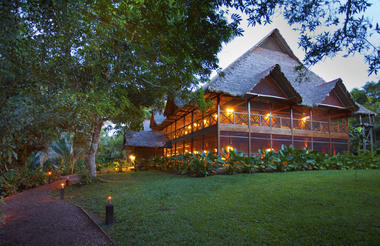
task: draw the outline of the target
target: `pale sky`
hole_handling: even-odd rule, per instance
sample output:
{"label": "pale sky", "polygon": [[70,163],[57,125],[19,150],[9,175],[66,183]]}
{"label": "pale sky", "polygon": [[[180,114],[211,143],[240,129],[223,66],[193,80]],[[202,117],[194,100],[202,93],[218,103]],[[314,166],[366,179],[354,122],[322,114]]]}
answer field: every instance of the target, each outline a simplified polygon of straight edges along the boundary
{"label": "pale sky", "polygon": [[[241,26],[245,30],[242,37],[237,37],[226,45],[223,45],[222,51],[218,54],[219,62],[219,66],[223,69],[225,68],[249,49],[275,28],[278,28],[280,32],[296,56],[302,61],[304,57],[304,53],[302,49],[298,47],[298,42],[299,34],[289,26],[282,16],[278,15],[273,19],[272,24],[263,26],[248,27],[246,20],[242,21]],[[378,81],[380,78],[380,74],[368,76],[368,66],[365,62],[363,56],[357,55],[345,58],[340,53],[338,55],[332,58],[326,58],[310,68],[312,71],[321,77],[327,82],[340,77],[349,91],[355,88],[362,87],[367,81]],[[375,24],[377,21],[380,25],[380,1],[376,0],[376,3],[368,10],[368,14]],[[378,47],[380,46],[380,39],[377,35],[377,40],[371,40],[374,45]],[[215,76],[216,72],[214,71],[211,76],[211,77]]]}

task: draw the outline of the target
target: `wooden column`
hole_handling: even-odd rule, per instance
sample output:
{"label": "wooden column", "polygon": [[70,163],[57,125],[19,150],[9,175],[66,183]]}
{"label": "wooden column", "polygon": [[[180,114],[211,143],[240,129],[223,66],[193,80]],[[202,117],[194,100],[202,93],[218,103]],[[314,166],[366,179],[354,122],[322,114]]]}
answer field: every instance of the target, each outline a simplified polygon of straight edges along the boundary
{"label": "wooden column", "polygon": [[290,105],[290,112],[291,128],[291,141],[293,148],[294,146],[294,130],[293,115],[293,107],[294,106]]}
{"label": "wooden column", "polygon": [[328,121],[329,137],[329,154],[332,154],[332,148],[331,133],[331,113],[329,109],[328,114]]}
{"label": "wooden column", "polygon": [[272,103],[270,103],[270,118],[269,116],[270,124],[270,130],[271,128],[270,137],[270,149],[272,150],[273,145],[272,140],[273,142],[272,137]]}
{"label": "wooden column", "polygon": [[[186,114],[184,114],[183,119],[183,126],[186,132],[186,127],[185,129],[186,125],[186,119],[185,121]],[[187,141],[183,140],[183,154],[185,154],[185,153],[186,145],[185,147],[186,142]]]}
{"label": "wooden column", "polygon": [[251,107],[250,100],[249,98],[247,102],[248,110],[248,131],[249,129],[248,134],[248,156],[251,156]]}
{"label": "wooden column", "polygon": [[[202,114],[201,120],[202,128],[201,129],[205,128],[204,127],[204,122],[203,124],[204,117],[204,113],[205,112],[201,111],[201,116]],[[205,151],[204,140],[204,133],[202,136],[202,143],[201,150],[204,151]]]}
{"label": "wooden column", "polygon": [[218,95],[217,98],[217,154],[220,154],[220,95]]}
{"label": "wooden column", "polygon": [[[313,119],[312,112],[312,108],[310,108],[310,129],[313,134]],[[312,134],[311,141],[311,149],[314,150],[313,141],[313,136]]]}
{"label": "wooden column", "polygon": [[[174,132],[173,139],[177,138],[176,137],[177,132],[176,129],[176,124],[177,120],[175,120],[174,123]],[[177,142],[175,142],[174,147],[174,154],[177,155]]]}
{"label": "wooden column", "polygon": [[[191,111],[191,125],[190,123],[191,129],[191,135],[193,132],[193,126],[194,122],[193,113],[195,111]],[[194,137],[192,135],[191,140],[191,153],[193,154],[194,149],[193,148]]]}

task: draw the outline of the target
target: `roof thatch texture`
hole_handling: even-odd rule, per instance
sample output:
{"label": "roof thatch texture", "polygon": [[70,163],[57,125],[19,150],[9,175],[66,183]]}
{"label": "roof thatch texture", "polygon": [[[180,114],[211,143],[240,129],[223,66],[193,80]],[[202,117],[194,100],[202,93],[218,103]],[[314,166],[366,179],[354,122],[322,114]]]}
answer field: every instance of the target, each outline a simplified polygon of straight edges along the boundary
{"label": "roof thatch texture", "polygon": [[132,146],[137,147],[150,147],[155,148],[164,146],[167,140],[164,133],[152,131],[138,131],[140,132],[132,131],[126,131],[124,137],[124,147]]}
{"label": "roof thatch texture", "polygon": [[214,77],[206,87],[208,91],[220,92],[229,94],[233,96],[243,96],[248,92],[262,79],[267,75],[269,71],[278,66],[281,71],[294,89],[302,98],[302,104],[310,107],[317,106],[330,92],[338,81],[331,83],[327,83],[320,77],[306,68],[302,67],[302,63],[296,58],[277,29],[275,29],[261,41],[249,50],[219,74]]}
{"label": "roof thatch texture", "polygon": [[370,110],[369,110],[362,105],[356,102],[356,104],[359,108],[359,110],[358,110],[353,114],[358,115],[370,115],[375,116],[376,114],[376,113]]}

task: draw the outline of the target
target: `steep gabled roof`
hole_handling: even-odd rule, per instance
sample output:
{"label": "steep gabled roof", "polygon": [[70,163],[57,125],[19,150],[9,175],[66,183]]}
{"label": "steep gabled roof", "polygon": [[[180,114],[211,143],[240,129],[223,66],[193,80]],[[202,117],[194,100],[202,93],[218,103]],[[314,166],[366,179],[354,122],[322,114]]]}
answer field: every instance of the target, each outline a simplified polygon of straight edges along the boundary
{"label": "steep gabled roof", "polygon": [[326,82],[317,75],[309,70],[303,67],[301,63],[291,50],[284,39],[279,32],[278,29],[274,29],[271,33],[236,60],[219,74],[214,77],[206,87],[208,91],[228,93],[233,96],[243,96],[261,80],[263,72],[270,70],[277,66],[291,86],[288,86],[297,93],[302,99],[302,105],[313,106],[314,102],[313,88]]}
{"label": "steep gabled roof", "polygon": [[354,103],[356,102],[352,99],[351,95],[346,89],[341,79],[339,78],[332,81],[322,84],[317,87],[315,91],[313,101],[314,99],[314,104],[319,105],[325,105],[324,101],[328,97],[333,93],[338,99],[343,106],[345,108],[350,109],[357,110],[360,108]]}
{"label": "steep gabled roof", "polygon": [[[250,91],[248,91],[244,94],[255,94],[259,95],[259,90],[256,90],[259,86],[265,83],[271,82],[272,80],[275,85],[281,91],[280,94],[282,94],[286,98],[291,101],[297,102],[298,103],[302,101],[301,97],[288,80],[285,76],[280,67],[278,63],[262,72],[257,74],[255,78],[251,81],[253,86]],[[264,95],[260,95],[265,97],[265,93]]]}

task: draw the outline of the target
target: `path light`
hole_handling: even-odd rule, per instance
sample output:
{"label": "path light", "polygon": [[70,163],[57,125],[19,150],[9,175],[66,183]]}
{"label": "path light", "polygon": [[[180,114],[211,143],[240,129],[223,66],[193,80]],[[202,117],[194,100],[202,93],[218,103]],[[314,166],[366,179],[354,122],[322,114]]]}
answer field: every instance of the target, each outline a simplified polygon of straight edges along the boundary
{"label": "path light", "polygon": [[61,184],[60,195],[60,199],[63,200],[64,200],[64,194],[65,188],[64,190],[65,185],[66,184],[62,182]]}
{"label": "path light", "polygon": [[106,222],[105,220],[106,225],[112,224],[114,221],[114,208],[112,202],[112,197],[110,196],[107,197],[106,214]]}
{"label": "path light", "polygon": [[134,167],[134,171],[136,172],[136,170],[137,172],[136,167],[134,162],[136,157],[135,158],[135,154],[134,156],[133,154],[129,156],[129,158],[131,161]]}
{"label": "path light", "polygon": [[51,181],[51,178],[52,172],[50,171],[47,172],[48,176],[48,182],[50,185]]}

